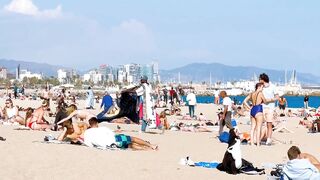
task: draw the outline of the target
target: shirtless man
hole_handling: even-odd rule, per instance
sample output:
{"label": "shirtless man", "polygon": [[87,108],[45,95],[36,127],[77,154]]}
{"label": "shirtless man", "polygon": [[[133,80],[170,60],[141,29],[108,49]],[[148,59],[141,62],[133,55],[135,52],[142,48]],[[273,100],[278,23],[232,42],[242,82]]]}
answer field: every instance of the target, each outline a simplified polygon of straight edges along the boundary
{"label": "shirtless man", "polygon": [[284,115],[286,113],[284,112],[286,107],[288,107],[288,104],[286,98],[283,96],[281,96],[278,101],[280,111],[282,112],[280,113]]}

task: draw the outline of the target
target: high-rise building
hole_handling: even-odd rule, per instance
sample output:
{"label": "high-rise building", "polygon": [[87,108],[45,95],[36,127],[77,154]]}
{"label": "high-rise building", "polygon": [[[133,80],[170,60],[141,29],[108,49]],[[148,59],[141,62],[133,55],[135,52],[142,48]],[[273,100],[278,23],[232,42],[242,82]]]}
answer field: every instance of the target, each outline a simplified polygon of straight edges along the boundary
{"label": "high-rise building", "polygon": [[19,64],[16,69],[16,80],[20,80],[20,64]]}

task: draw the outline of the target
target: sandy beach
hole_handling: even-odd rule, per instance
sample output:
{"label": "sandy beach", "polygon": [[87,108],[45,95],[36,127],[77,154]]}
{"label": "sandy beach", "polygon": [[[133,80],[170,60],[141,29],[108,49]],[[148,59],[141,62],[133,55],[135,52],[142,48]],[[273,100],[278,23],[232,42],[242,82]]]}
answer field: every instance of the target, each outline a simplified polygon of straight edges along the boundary
{"label": "sandy beach", "polygon": [[[198,167],[183,166],[178,163],[180,159],[188,156],[195,162],[203,161],[210,162],[221,162],[226,149],[227,144],[220,143],[216,137],[218,132],[206,133],[197,133],[187,132],[167,131],[163,134],[159,134],[161,130],[149,130],[153,133],[139,133],[140,126],[136,125],[125,125],[121,124],[124,133],[141,138],[159,146],[159,151],[105,150],[101,150],[83,146],[64,144],[48,144],[42,142],[45,135],[51,134],[57,136],[60,132],[49,131],[15,130],[18,126],[14,126],[0,125],[0,135],[8,140],[0,142],[0,155],[1,159],[0,170],[0,179],[6,180],[25,179],[98,179],[155,179],[240,179],[266,179],[267,175],[253,176],[241,174],[236,176],[227,174],[214,169],[210,169]],[[286,121],[286,127],[295,133],[274,133],[273,137],[283,142],[283,143],[276,142],[271,146],[252,147],[248,145],[241,145],[242,154],[243,158],[251,162],[260,169],[264,163],[283,163],[287,161],[287,150],[293,145],[297,145],[304,152],[308,152],[320,159],[319,152],[320,146],[317,142],[320,135],[319,133],[313,134],[303,127],[298,125],[300,118],[290,118],[284,117]],[[196,108],[196,114],[203,113],[210,119],[216,119],[217,106],[210,104],[198,104]],[[38,107],[42,101],[24,100],[26,101],[14,100],[14,104],[24,107]],[[249,132],[250,126],[246,124],[250,117],[245,117],[238,120],[240,130]],[[114,130],[116,129],[116,124],[101,123],[102,126],[107,126]],[[177,121],[178,117],[173,116],[169,116],[169,121]],[[84,101],[79,101],[79,109],[83,108]],[[4,99],[0,99],[0,106],[4,107]],[[182,107],[183,114],[187,113],[187,107]],[[94,112],[97,113],[99,109],[97,103]],[[55,109],[52,102],[51,109]],[[48,119],[53,122],[53,117]],[[268,174],[270,169],[265,169]]]}

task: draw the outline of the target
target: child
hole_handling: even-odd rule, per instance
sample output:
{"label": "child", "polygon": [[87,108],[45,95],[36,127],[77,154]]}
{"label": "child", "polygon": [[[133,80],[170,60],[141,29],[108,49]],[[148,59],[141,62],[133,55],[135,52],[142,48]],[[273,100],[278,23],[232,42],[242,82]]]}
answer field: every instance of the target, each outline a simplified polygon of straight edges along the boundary
{"label": "child", "polygon": [[164,130],[168,130],[170,126],[169,125],[168,121],[167,120],[165,111],[162,111],[160,114],[159,118],[160,118],[161,125],[162,129],[162,133],[164,133]]}

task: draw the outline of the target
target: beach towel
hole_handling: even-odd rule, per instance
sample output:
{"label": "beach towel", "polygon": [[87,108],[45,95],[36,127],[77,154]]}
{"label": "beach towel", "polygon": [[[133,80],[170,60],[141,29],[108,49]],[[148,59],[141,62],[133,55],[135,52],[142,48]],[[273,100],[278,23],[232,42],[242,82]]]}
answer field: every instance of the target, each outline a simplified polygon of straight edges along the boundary
{"label": "beach towel", "polygon": [[[37,142],[49,144],[64,144],[79,145],[84,146],[88,147],[87,146],[79,141],[75,142],[69,141],[60,141],[55,138],[51,135],[47,135],[46,137],[45,135],[44,141],[35,141],[33,142]],[[101,150],[120,150],[114,143],[113,145],[105,147],[100,147],[94,146],[94,148]]]}
{"label": "beach towel", "polygon": [[28,127],[24,126],[20,126],[14,129],[15,130],[32,130]]}
{"label": "beach towel", "polygon": [[220,164],[217,162],[198,162],[193,164],[196,165],[194,166],[201,167],[210,168],[214,169],[218,167],[217,166]]}

